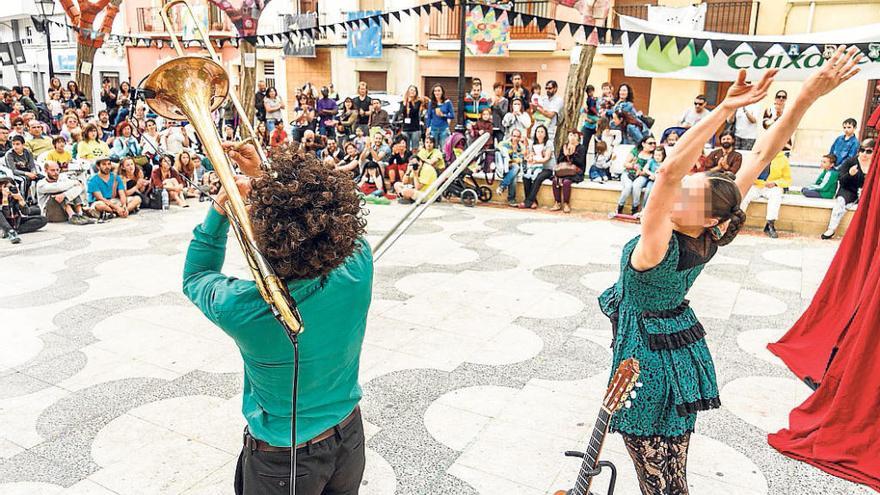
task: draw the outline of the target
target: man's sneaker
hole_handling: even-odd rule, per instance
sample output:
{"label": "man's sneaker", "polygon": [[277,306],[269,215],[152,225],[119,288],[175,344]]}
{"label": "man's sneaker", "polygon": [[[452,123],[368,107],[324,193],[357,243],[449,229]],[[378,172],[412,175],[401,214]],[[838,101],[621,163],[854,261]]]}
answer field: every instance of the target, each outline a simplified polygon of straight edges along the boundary
{"label": "man's sneaker", "polygon": [[101,216],[96,208],[83,208],[84,213],[89,217],[95,219],[97,219]]}
{"label": "man's sneaker", "polygon": [[68,219],[68,223],[72,224],[73,225],[86,225],[92,223],[79,215],[73,215]]}
{"label": "man's sneaker", "polygon": [[85,215],[81,214],[80,214],[76,216],[78,216],[84,224],[92,224],[96,223],[96,220]]}
{"label": "man's sneaker", "polygon": [[9,239],[12,244],[18,244],[21,242],[21,238],[20,238],[15,230],[9,230],[7,233],[6,238]]}
{"label": "man's sneaker", "polygon": [[408,199],[402,196],[401,195],[398,199],[398,203],[408,205],[408,204],[412,204],[416,201],[409,199]]}
{"label": "man's sneaker", "polygon": [[830,230],[826,230],[823,234],[820,235],[821,239],[826,240],[832,239],[834,236],[835,231],[828,229]]}

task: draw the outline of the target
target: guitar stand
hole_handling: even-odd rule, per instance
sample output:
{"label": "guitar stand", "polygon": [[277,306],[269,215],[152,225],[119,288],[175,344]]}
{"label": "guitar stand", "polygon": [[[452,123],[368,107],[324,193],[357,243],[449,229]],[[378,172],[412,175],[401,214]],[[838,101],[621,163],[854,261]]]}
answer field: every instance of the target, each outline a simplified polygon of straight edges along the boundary
{"label": "guitar stand", "polygon": [[[610,477],[607,494],[605,495],[613,495],[616,482],[617,473],[615,465],[612,462],[603,460],[598,462],[597,467],[594,469],[583,473],[584,475],[594,477],[600,474],[603,468],[608,468],[610,472]],[[582,452],[576,451],[566,451],[564,456],[577,457],[583,459],[586,455]]]}

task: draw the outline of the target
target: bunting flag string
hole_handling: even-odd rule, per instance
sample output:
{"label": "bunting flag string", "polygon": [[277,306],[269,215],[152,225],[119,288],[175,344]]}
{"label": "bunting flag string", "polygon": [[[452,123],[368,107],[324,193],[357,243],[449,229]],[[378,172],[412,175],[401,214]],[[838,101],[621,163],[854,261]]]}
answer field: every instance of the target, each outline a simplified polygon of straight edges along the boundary
{"label": "bunting flag string", "polygon": [[[526,27],[534,22],[539,30],[551,29],[559,35],[566,33],[579,39],[576,33],[581,32],[586,40],[595,29],[601,43],[610,42],[616,45],[627,43],[631,45],[643,38],[646,47],[658,41],[661,51],[672,43],[679,53],[691,46],[696,53],[703,52],[708,44],[712,53],[731,55],[745,42],[759,58],[778,47],[791,57],[797,57],[810,50],[818,50],[824,56],[828,56],[828,47],[845,43],[784,43],[720,38],[708,39],[685,36],[663,35],[631,29],[627,30],[550,18],[514,10],[505,10],[511,22]],[[343,32],[378,25],[388,26],[392,20],[403,23],[403,17],[429,15],[432,11],[441,12],[445,9],[453,9],[460,0],[437,0],[420,5],[383,12],[353,20],[347,20],[315,27],[294,28],[274,33],[266,33],[255,36],[232,36],[212,37],[212,41],[222,48],[226,44],[237,47],[242,40],[263,47],[268,43],[280,44],[283,40],[302,37],[314,38],[329,31],[339,35]],[[102,37],[125,46],[165,47],[170,43],[159,38],[102,32],[98,30],[81,28],[65,23],[47,19],[53,25],[73,30],[81,35],[94,39]],[[871,61],[880,61],[880,38],[876,41],[846,44],[855,44]],[[480,3],[468,3],[467,5],[492,10],[497,16],[502,10]],[[44,21],[36,16],[32,18],[37,23]]]}

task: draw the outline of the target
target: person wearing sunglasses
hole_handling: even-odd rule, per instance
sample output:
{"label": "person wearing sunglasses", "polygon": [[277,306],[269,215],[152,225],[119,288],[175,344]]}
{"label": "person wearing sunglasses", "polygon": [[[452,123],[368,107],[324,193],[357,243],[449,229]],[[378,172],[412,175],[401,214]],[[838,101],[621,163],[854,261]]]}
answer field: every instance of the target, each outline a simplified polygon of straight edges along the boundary
{"label": "person wearing sunglasses", "polygon": [[692,127],[708,115],[709,115],[710,111],[707,107],[707,101],[705,95],[699,95],[694,99],[693,106],[685,111],[679,123],[679,126],[687,129]]}
{"label": "person wearing sunglasses", "polygon": [[[765,130],[770,128],[774,123],[780,119],[784,112],[787,100],[787,92],[784,90],[780,90],[776,92],[773,105],[764,111],[762,119],[762,125]],[[790,138],[783,147],[783,151],[788,152],[792,149],[792,141]]]}
{"label": "person wearing sunglasses", "polygon": [[856,209],[859,199],[859,192],[863,186],[871,164],[875,150],[875,139],[864,139],[860,144],[857,155],[843,162],[838,169],[839,177],[839,185],[827,230],[820,237],[825,240],[833,238],[846,210]]}

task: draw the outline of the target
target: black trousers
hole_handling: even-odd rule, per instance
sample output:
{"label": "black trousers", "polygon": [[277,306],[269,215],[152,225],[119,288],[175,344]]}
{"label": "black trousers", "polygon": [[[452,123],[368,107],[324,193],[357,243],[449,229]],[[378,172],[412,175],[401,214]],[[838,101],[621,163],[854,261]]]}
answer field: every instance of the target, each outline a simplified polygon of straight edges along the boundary
{"label": "black trousers", "polygon": [[[355,418],[342,428],[337,427],[334,435],[324,440],[297,449],[296,495],[357,495],[365,468],[365,441],[362,419],[358,410]],[[244,446],[238,460],[234,481],[236,495],[289,495],[290,452],[272,452],[252,451]]]}
{"label": "black trousers", "polygon": [[524,203],[526,207],[531,207],[532,204],[537,202],[536,198],[544,181],[553,177],[553,170],[542,169],[534,179],[523,179],[525,198]]}

